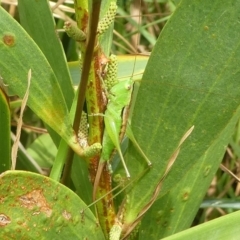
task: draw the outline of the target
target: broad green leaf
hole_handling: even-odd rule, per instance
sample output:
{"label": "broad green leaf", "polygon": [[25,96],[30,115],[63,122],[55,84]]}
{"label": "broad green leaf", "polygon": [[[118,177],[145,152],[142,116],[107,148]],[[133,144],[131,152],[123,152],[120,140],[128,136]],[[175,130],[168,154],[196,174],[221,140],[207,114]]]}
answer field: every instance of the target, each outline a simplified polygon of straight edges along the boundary
{"label": "broad green leaf", "polygon": [[[120,81],[126,78],[132,77],[135,79],[141,79],[149,57],[148,56],[144,56],[132,55],[131,56],[127,55],[119,55],[121,56],[117,56],[118,66],[118,78]],[[78,86],[80,78],[80,71],[79,62],[75,61],[77,62],[69,62],[68,64],[73,83],[74,86]]]}
{"label": "broad green leaf", "polygon": [[[169,236],[177,232],[181,231],[190,227],[209,185],[210,184],[221,161],[227,145],[235,126],[236,121],[239,119],[237,115],[232,119],[230,120],[228,125],[219,135],[218,139],[210,144],[204,155],[198,159],[198,161],[189,169],[183,170],[184,176],[169,192],[157,201],[155,203],[142,221],[141,227],[141,237],[138,239],[144,239],[151,234],[152,239]],[[160,225],[160,227],[155,227]],[[161,207],[164,206],[164,209]]]}
{"label": "broad green leaf", "polygon": [[72,129],[67,107],[62,93],[55,75],[46,59],[35,43],[31,39],[30,37],[10,15],[1,8],[0,9],[0,35],[1,39],[0,46],[0,73],[4,79],[4,83],[7,84],[10,90],[22,98],[27,88],[27,73],[30,68],[32,71],[32,76],[30,90],[30,95],[28,101],[28,105],[39,117],[59,134],[75,151],[80,152],[79,145],[77,144],[75,135]]}
{"label": "broad green leaf", "polygon": [[165,240],[184,240],[189,239],[200,240],[204,239],[208,240],[209,239],[213,240],[238,239],[240,232],[239,224],[240,218],[240,211],[236,211],[238,212],[233,213],[208,222],[189,229],[187,230],[166,238],[162,238]]}
{"label": "broad green leaf", "polygon": [[3,88],[1,88],[1,81],[0,83],[0,157],[1,155],[0,162],[0,173],[10,169],[11,165],[10,156],[10,147],[11,149],[10,142],[10,112],[8,100]]}
{"label": "broad green leaf", "polygon": [[80,239],[104,239],[102,231],[93,214],[79,197],[65,186],[44,176],[28,172],[20,171],[8,171],[1,175],[0,176],[0,197],[1,201],[0,210],[0,224],[1,228],[0,235],[1,239],[53,239]]}
{"label": "broad green leaf", "polygon": [[59,39],[58,34],[54,27],[55,23],[52,16],[52,12],[50,11],[49,2],[46,0],[39,1],[25,0],[19,0],[18,3],[20,19],[21,24],[28,33],[39,47],[47,59],[53,70],[56,77],[58,81],[65,100],[69,110],[73,100],[74,94],[70,76],[67,66],[66,59],[64,53],[63,48]]}
{"label": "broad green leaf", "polygon": [[[129,203],[126,210],[125,217],[126,224],[132,222],[150,199],[167,165],[168,160],[176,148],[183,134],[194,124],[195,129],[189,138],[185,142],[175,163],[163,186],[160,196],[164,195],[172,188],[176,187],[174,194],[168,198],[168,209],[175,209],[176,196],[180,198],[186,193],[189,202],[193,195],[197,194],[199,199],[202,199],[217,168],[233,130],[234,125],[239,117],[239,105],[240,99],[238,66],[240,62],[240,56],[239,39],[236,33],[240,31],[240,26],[238,22],[238,10],[240,6],[240,1],[211,1],[183,0],[178,7],[166,25],[152,53],[144,74],[137,98],[132,120],[133,131],[143,150],[152,162],[153,166],[129,193]],[[133,179],[147,167],[145,162],[132,146],[128,156],[128,166]],[[188,226],[200,204],[200,200],[192,204],[185,204],[181,212],[176,215],[172,214],[171,218],[176,218],[179,224],[185,221],[185,217],[189,214]],[[167,222],[160,230],[163,237],[166,228],[176,228]],[[164,215],[164,206],[160,205],[161,210]],[[177,227],[178,231],[182,228],[184,224]],[[179,183],[182,178],[183,182]]]}

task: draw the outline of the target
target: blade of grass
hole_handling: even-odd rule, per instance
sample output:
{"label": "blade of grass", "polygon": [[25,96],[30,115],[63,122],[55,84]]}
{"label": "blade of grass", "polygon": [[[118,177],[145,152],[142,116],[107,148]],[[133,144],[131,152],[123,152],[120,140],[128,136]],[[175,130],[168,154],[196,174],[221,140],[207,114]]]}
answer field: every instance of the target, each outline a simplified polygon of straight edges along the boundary
{"label": "blade of grass", "polygon": [[189,239],[200,240],[204,239],[219,240],[234,239],[238,239],[238,237],[240,233],[239,223],[240,219],[240,211],[236,211],[238,212],[232,213],[227,215],[200,225],[189,229],[179,233],[166,238],[163,238],[163,240],[184,240]]}
{"label": "blade of grass", "polygon": [[[0,173],[10,169],[11,165],[10,156],[10,112],[7,94],[6,93],[2,82],[0,82],[0,154],[1,158],[0,163]],[[1,77],[0,81],[2,81]]]}

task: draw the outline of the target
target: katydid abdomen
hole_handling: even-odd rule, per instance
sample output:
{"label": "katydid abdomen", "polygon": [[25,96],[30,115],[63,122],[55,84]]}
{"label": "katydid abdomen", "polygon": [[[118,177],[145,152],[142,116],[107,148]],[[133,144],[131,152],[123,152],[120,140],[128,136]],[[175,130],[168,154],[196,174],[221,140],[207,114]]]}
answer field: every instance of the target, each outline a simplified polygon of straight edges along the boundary
{"label": "katydid abdomen", "polygon": [[106,162],[110,161],[112,154],[116,148],[119,154],[128,178],[130,178],[130,174],[125,163],[121,150],[120,143],[121,142],[120,135],[123,121],[122,116],[123,111],[125,107],[126,107],[130,104],[133,86],[133,80],[126,80],[117,83],[113,86],[108,94],[108,101],[107,108],[104,115],[104,119],[105,127],[102,144],[102,151],[97,172],[94,184],[93,196],[94,200],[96,191],[103,168],[105,166]]}
{"label": "katydid abdomen", "polygon": [[108,98],[107,108],[104,115],[105,130],[104,133],[102,145],[103,147],[101,156],[100,160],[100,164],[104,163],[107,161],[109,161],[114,150],[116,148],[119,154],[126,172],[127,177],[131,177],[128,171],[125,163],[123,157],[120,146],[121,139],[119,139],[123,121],[122,116],[123,109],[128,106],[131,100],[131,96],[133,87],[133,80],[125,80],[118,83],[111,88]]}

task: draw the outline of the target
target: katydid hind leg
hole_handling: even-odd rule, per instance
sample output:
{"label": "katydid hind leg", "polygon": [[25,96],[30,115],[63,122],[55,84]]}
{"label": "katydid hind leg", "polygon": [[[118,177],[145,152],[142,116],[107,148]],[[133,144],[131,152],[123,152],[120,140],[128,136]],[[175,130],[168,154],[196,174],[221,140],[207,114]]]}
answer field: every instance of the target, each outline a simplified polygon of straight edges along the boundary
{"label": "katydid hind leg", "polygon": [[126,173],[127,178],[130,178],[130,174],[126,165],[123,155],[121,150],[120,145],[116,147],[118,152],[120,156],[120,158],[121,160]]}
{"label": "katydid hind leg", "polygon": [[126,134],[127,136],[132,142],[142,156],[145,160],[147,162],[148,166],[152,166],[152,163],[151,162],[141,148],[138,143],[135,137],[129,124],[127,124],[126,129]]}
{"label": "katydid hind leg", "polygon": [[130,174],[128,170],[122,153],[120,145],[119,137],[119,133],[118,129],[116,125],[116,123],[112,117],[108,116],[110,117],[105,117],[104,122],[105,122],[105,126],[109,135],[109,136],[112,141],[118,152],[124,168],[126,173],[127,178],[130,178]]}

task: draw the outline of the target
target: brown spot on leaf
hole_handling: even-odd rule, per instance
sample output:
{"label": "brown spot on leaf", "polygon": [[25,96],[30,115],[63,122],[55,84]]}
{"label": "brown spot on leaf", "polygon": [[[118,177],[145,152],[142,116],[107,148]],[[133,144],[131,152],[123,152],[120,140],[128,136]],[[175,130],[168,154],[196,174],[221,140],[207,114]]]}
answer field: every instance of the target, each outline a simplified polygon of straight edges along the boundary
{"label": "brown spot on leaf", "polygon": [[185,192],[183,195],[183,200],[186,201],[188,200],[189,196],[189,192]]}
{"label": "brown spot on leaf", "polygon": [[10,47],[14,46],[15,44],[15,35],[11,33],[5,33],[3,37],[3,40],[4,44],[5,44]]}
{"label": "brown spot on leaf", "polygon": [[1,213],[0,214],[0,227],[2,227],[8,225],[10,222],[11,224],[11,219],[7,216]]}
{"label": "brown spot on leaf", "polygon": [[[45,213],[48,217],[50,217],[52,213],[52,210],[48,204],[45,197],[44,196],[42,190],[38,189],[36,190],[34,190],[26,194],[19,197],[19,201],[20,201],[22,206],[31,210],[34,209],[39,210],[37,211],[35,211],[35,213],[39,211]],[[38,214],[33,214],[36,215]]]}
{"label": "brown spot on leaf", "polygon": [[5,200],[5,197],[4,196],[0,196],[0,204],[3,204]]}
{"label": "brown spot on leaf", "polygon": [[71,217],[71,213],[70,213],[65,210],[62,212],[63,217],[67,220],[70,220],[72,216]]}

